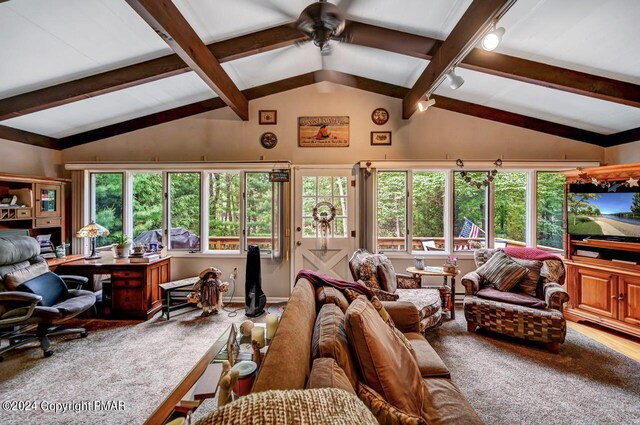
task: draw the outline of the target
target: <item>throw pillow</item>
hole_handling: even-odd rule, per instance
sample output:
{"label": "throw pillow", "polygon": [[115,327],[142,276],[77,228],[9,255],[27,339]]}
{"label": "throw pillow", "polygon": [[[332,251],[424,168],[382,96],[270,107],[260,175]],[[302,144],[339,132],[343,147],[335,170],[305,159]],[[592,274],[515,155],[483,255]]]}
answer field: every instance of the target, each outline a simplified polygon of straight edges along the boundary
{"label": "throw pillow", "polygon": [[380,264],[378,266],[378,275],[380,279],[382,285],[382,289],[390,293],[394,293],[397,289],[397,278],[394,267],[389,259],[385,256],[381,256],[380,260]]}
{"label": "throw pillow", "polygon": [[323,286],[318,288],[316,292],[317,300],[317,304],[321,306],[328,303],[331,303],[339,306],[344,313],[348,307],[349,303],[344,294],[339,290],[333,287]]}
{"label": "throw pillow", "polygon": [[427,425],[426,420],[419,416],[406,413],[390,404],[370,387],[362,383],[358,383],[357,392],[358,396],[371,411],[377,419],[379,424],[388,425]]}
{"label": "throw pillow", "polygon": [[537,288],[539,283],[541,274],[540,273],[543,265],[542,261],[534,260],[518,259],[520,258],[510,257],[516,262],[529,270],[523,279],[517,284],[517,287],[520,291],[532,296],[535,297],[537,292]]}
{"label": "throw pillow", "polygon": [[383,289],[378,278],[378,269],[379,259],[375,256],[371,255],[363,260],[362,264],[360,268],[360,280],[362,280],[367,287],[374,289]]}
{"label": "throw pillow", "polygon": [[313,361],[313,364],[306,388],[310,389],[317,388],[339,388],[352,393],[355,393],[353,386],[345,372],[336,362],[333,358],[318,358]]}
{"label": "throw pillow", "polygon": [[350,352],[349,345],[344,327],[344,313],[335,304],[325,304],[321,309],[315,322],[312,340],[312,359],[326,357],[333,358],[337,363],[345,372],[349,379],[351,385],[355,387],[358,378],[356,368]]}
{"label": "throw pillow", "polygon": [[15,291],[18,286],[23,283],[41,275],[49,271],[48,264],[44,261],[32,264],[25,268],[19,269],[6,274],[3,278],[4,284],[9,291]]}
{"label": "throw pillow", "polygon": [[562,260],[558,259],[552,259],[543,261],[543,266],[541,270],[541,274],[544,279],[544,283],[554,282],[557,283],[562,284],[562,278],[565,272],[564,267]]}
{"label": "throw pillow", "polygon": [[361,373],[364,382],[391,404],[407,413],[419,416],[422,412],[424,393],[422,378],[416,362],[414,358],[394,332],[392,328],[386,325],[371,303],[363,296],[352,302],[345,316],[345,329]]}
{"label": "throw pillow", "polygon": [[509,291],[515,287],[518,283],[528,272],[527,268],[520,265],[502,251],[497,251],[486,263],[476,270],[479,275],[492,284],[498,289],[502,291]]}

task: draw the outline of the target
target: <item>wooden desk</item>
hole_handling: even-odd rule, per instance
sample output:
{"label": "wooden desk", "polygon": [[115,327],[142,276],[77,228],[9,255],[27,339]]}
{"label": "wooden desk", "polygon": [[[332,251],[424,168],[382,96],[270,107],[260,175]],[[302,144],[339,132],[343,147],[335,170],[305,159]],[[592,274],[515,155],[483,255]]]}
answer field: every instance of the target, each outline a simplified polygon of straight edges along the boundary
{"label": "wooden desk", "polygon": [[[435,271],[430,271],[426,269],[418,269],[414,267],[410,267],[405,270],[409,273],[415,276],[442,276],[444,280],[444,286],[450,286],[451,292],[451,296],[452,298],[451,303],[450,316],[452,320],[455,319],[455,304],[456,284],[455,280],[460,271],[458,270],[454,273],[450,273],[442,271],[437,272]],[[448,285],[448,280],[450,279],[451,284]]]}
{"label": "wooden desk", "polygon": [[61,258],[54,258],[46,260],[48,264],[49,268],[54,273],[58,267],[64,264],[82,259],[85,256],[82,254],[75,254],[73,255],[69,255],[65,257]]}
{"label": "wooden desk", "polygon": [[90,260],[82,259],[66,263],[59,266],[58,273],[85,276],[93,280],[93,275],[110,275],[112,279],[103,283],[102,294],[104,317],[111,318],[140,319],[147,320],[162,308],[162,302],[159,284],[170,281],[170,255],[149,263],[130,263],[128,259]]}

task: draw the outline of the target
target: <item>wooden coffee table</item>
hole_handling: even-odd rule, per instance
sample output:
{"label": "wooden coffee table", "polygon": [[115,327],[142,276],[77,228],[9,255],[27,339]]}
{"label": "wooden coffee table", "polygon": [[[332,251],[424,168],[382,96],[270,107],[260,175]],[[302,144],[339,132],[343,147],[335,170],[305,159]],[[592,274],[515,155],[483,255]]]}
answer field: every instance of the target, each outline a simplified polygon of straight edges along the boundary
{"label": "wooden coffee table", "polygon": [[[444,281],[443,285],[450,288],[451,292],[452,301],[451,302],[451,307],[449,311],[451,320],[455,319],[455,306],[456,282],[455,280],[458,274],[460,274],[460,270],[458,270],[454,273],[445,272],[440,268],[435,268],[425,267],[425,269],[418,269],[414,267],[410,267],[406,269],[406,271],[416,277],[421,276],[442,276]],[[443,311],[447,311],[444,308]]]}

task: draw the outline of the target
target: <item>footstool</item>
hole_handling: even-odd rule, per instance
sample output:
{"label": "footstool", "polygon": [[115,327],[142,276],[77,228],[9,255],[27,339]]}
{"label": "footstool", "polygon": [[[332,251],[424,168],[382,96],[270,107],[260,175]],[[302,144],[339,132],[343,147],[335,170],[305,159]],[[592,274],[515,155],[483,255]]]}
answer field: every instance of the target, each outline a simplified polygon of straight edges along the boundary
{"label": "footstool", "polygon": [[442,303],[440,295],[440,291],[436,288],[420,288],[418,289],[397,289],[396,293],[399,297],[398,301],[406,301],[415,305],[418,310],[420,318],[420,328],[421,334],[437,327],[441,324],[442,312]]}

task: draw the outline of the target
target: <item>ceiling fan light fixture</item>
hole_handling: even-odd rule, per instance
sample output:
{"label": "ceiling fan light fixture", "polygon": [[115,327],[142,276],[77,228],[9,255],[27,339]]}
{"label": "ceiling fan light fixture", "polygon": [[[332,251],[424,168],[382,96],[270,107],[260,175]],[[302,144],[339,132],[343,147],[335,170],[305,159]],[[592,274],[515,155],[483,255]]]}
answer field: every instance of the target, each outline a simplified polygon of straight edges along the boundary
{"label": "ceiling fan light fixture", "polygon": [[454,90],[458,89],[460,87],[464,84],[465,80],[460,76],[456,74],[454,69],[452,68],[446,75],[446,77],[449,81],[449,87]]}
{"label": "ceiling fan light fixture", "polygon": [[493,51],[499,45],[506,30],[502,27],[496,28],[494,27],[491,31],[484,36],[481,43],[482,48],[487,51]]}
{"label": "ceiling fan light fixture", "polygon": [[418,108],[419,112],[423,112],[427,110],[431,106],[435,105],[436,101],[435,99],[424,99],[418,102]]}

